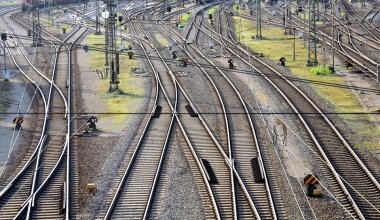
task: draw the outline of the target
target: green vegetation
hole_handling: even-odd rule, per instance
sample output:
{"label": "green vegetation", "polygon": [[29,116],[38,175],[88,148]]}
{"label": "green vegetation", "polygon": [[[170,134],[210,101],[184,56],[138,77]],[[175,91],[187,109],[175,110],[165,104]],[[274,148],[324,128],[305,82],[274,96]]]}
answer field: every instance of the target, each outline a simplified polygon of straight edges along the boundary
{"label": "green vegetation", "polygon": [[311,69],[311,72],[316,75],[329,75],[333,74],[333,71],[331,66],[330,65],[326,66],[324,69],[323,66],[318,66]]}
{"label": "green vegetation", "polygon": [[155,34],[154,36],[159,44],[165,47],[169,46],[168,45],[168,42],[166,38],[165,38],[160,34]]}
{"label": "green vegetation", "polygon": [[234,4],[232,8],[232,10],[238,13],[239,13],[246,10],[247,9],[243,8],[240,6],[236,4]]}
{"label": "green vegetation", "polygon": [[182,14],[180,18],[180,20],[179,27],[182,28],[187,24],[192,14],[191,12],[187,12],[187,13]]}
{"label": "green vegetation", "polygon": [[[107,106],[107,112],[114,113],[133,113],[137,110],[136,106],[141,100],[145,89],[139,85],[139,78],[133,76],[131,68],[138,67],[139,62],[135,59],[137,58],[129,59],[127,53],[120,54],[120,73],[118,76],[120,91],[112,93],[108,93],[109,83],[109,79],[99,79],[93,82],[98,94],[100,94],[100,98]],[[83,43],[89,45],[89,57],[91,70],[97,68],[104,69],[104,52],[102,52],[104,45],[104,35],[89,35]],[[109,118],[115,123],[123,123],[126,117],[126,114],[121,114],[119,115],[113,115]],[[128,43],[124,41],[124,45],[128,45]],[[119,45],[120,41],[116,44]]]}
{"label": "green vegetation", "polygon": [[61,22],[61,24],[59,28],[56,28],[54,25],[54,21],[52,20],[50,20],[46,18],[40,18],[40,22],[43,28],[52,28],[58,30],[62,33],[62,29],[65,28],[66,28],[66,33],[68,33],[73,29],[71,25],[63,22]]}
{"label": "green vegetation", "polygon": [[21,3],[18,1],[13,0],[15,1],[6,0],[8,1],[1,1],[0,3],[0,7],[3,6],[7,6],[18,5]]}
{"label": "green vegetation", "polygon": [[[234,19],[236,35],[240,37],[241,42],[247,45],[256,52],[261,53],[275,61],[278,62],[281,57],[287,58],[286,65],[292,73],[300,78],[310,80],[315,80],[328,83],[339,84],[346,84],[343,79],[327,71],[320,71],[322,67],[306,67],[307,59],[307,48],[305,48],[303,40],[297,38],[295,46],[296,50],[296,60],[292,62],[293,48],[293,37],[288,35],[284,35],[284,29],[272,27],[268,28],[263,27],[262,32],[264,40],[252,40],[252,36],[255,36],[256,32],[255,24],[251,21],[246,19],[241,18],[241,32],[239,34],[240,18],[235,15]],[[351,90],[328,86],[313,84],[312,85],[320,96],[333,105],[336,111],[342,113],[350,113],[365,112],[365,111]],[[371,121],[368,115],[362,115],[345,114],[339,115],[353,131],[365,138],[365,141],[361,144],[368,149],[374,149],[379,143],[373,139],[380,137],[380,132]]]}
{"label": "green vegetation", "polygon": [[215,6],[212,8],[208,10],[208,14],[214,14],[220,7],[220,5],[216,5],[218,6]]}

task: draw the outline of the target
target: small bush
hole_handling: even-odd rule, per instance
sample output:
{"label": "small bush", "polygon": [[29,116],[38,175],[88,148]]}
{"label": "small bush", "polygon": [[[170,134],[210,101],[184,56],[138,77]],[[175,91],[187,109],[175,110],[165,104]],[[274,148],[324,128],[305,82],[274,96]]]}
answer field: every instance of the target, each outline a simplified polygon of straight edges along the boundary
{"label": "small bush", "polygon": [[315,67],[311,69],[311,72],[316,75],[329,75],[333,74],[333,69],[332,71],[331,65],[330,67],[329,65],[325,67],[325,70],[323,70],[323,66],[321,66]]}

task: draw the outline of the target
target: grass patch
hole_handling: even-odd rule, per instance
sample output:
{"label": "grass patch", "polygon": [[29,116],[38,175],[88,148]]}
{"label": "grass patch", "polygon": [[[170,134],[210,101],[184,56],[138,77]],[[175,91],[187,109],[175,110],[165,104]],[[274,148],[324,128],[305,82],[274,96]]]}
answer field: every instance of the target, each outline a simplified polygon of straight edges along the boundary
{"label": "grass patch", "polygon": [[3,6],[7,6],[20,5],[20,2],[18,1],[11,1],[7,0],[9,1],[1,1],[0,3],[0,7]]}
{"label": "grass patch", "polygon": [[167,39],[165,39],[162,35],[157,33],[157,34],[154,35],[154,37],[155,37],[157,41],[161,46],[168,47],[168,43]]}
{"label": "grass patch", "polygon": [[181,14],[180,20],[179,27],[182,28],[187,24],[192,14],[191,12],[186,12],[188,13]]}
{"label": "grass patch", "polygon": [[328,67],[327,65],[324,69],[323,66],[318,66],[311,69],[311,72],[316,75],[329,75],[333,74],[332,68],[329,64]]}
{"label": "grass patch", "polygon": [[220,5],[216,5],[218,6],[215,6],[208,10],[208,14],[214,14],[220,7]]}
{"label": "grass patch", "polygon": [[232,8],[233,11],[238,13],[242,12],[246,10],[246,8],[244,8],[236,4],[234,4]]}
{"label": "grass patch", "polygon": [[61,24],[59,28],[56,28],[54,25],[54,21],[50,19],[50,20],[46,18],[40,18],[40,22],[43,28],[53,28],[61,31],[62,34],[62,29],[65,28],[66,28],[66,33],[68,33],[73,29],[71,25],[63,22],[61,22]]}
{"label": "grass patch", "polygon": [[[284,30],[281,28],[276,28],[272,27],[268,28],[262,27],[262,33],[264,40],[251,40],[251,37],[256,35],[256,25],[252,21],[241,18],[241,33],[239,33],[239,17],[234,16],[235,30],[236,35],[240,37],[241,42],[247,45],[256,52],[261,53],[275,61],[278,62],[281,57],[287,58],[286,65],[291,71],[295,75],[302,79],[314,80],[331,83],[341,84],[345,84],[344,80],[340,77],[322,71],[322,74],[317,74],[322,67],[306,67],[307,59],[307,47],[304,47],[304,43],[302,39],[297,38],[295,46],[296,50],[296,60],[292,62],[293,48],[293,37],[289,35],[284,35]],[[350,113],[365,112],[365,111],[351,90],[320,85],[312,84],[318,94],[334,106],[336,111],[342,113]],[[355,115],[344,114],[339,116],[343,119],[352,130],[367,140],[362,144],[368,149],[375,149],[378,145],[378,137],[380,137],[380,132],[371,121],[369,115]]]}
{"label": "grass patch", "polygon": [[[96,78],[97,80],[93,82],[97,89],[97,94],[100,94],[99,97],[107,106],[107,112],[116,113],[135,113],[136,111],[135,105],[139,103],[143,96],[144,92],[144,88],[138,84],[139,78],[133,76],[131,68],[139,66],[139,62],[134,58],[130,60],[125,52],[120,55],[120,73],[118,76],[118,80],[120,81],[119,86],[120,91],[112,93],[108,93],[109,85],[109,78],[101,80]],[[104,35],[94,35],[92,34],[87,37],[83,44],[87,44],[90,48],[88,53],[91,70],[98,68],[104,69],[104,52],[95,50],[104,50]],[[126,118],[126,114],[121,114],[119,115],[113,115],[108,118],[115,124],[122,124]],[[123,45],[129,45],[125,41]],[[119,45],[120,41],[116,44]]]}
{"label": "grass patch", "polygon": [[212,24],[214,23],[210,22],[214,19],[210,19],[209,15],[210,17],[211,15],[213,18],[213,15],[216,11],[217,10],[219,9],[220,5],[216,5],[218,6],[215,6],[209,10],[208,11],[208,16],[209,14],[208,19],[206,20]]}

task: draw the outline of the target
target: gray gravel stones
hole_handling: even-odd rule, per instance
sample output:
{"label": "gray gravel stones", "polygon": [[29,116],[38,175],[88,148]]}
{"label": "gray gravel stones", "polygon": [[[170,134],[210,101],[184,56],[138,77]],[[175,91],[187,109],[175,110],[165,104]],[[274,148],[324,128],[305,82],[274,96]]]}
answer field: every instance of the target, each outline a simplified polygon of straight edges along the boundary
{"label": "gray gravel stones", "polygon": [[195,184],[186,158],[182,150],[182,148],[177,145],[173,145],[172,147],[169,161],[170,171],[166,188],[166,193],[163,197],[162,206],[161,212],[158,219],[202,219],[202,208],[200,203],[200,199],[198,194],[198,190]]}

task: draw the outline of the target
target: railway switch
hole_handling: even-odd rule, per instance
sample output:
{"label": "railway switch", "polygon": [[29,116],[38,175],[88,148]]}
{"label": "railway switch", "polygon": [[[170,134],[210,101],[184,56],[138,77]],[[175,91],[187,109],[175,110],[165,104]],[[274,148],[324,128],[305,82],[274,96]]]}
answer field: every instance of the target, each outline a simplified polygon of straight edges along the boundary
{"label": "railway switch", "polygon": [[24,120],[23,117],[19,116],[15,117],[13,120],[13,124],[15,124],[15,129],[18,130],[21,128],[21,124],[22,124]]}

